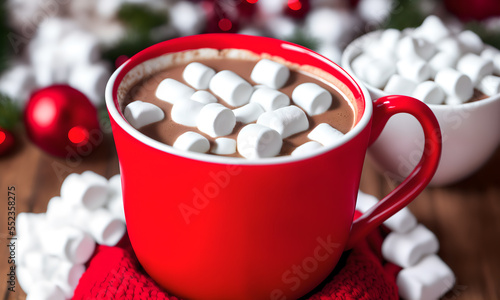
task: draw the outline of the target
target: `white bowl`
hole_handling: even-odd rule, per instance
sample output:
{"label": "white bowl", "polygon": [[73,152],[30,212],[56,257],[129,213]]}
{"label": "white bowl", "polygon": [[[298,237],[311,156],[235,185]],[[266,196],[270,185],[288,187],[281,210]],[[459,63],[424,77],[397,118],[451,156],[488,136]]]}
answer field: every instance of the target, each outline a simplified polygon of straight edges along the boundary
{"label": "white bowl", "polygon": [[[436,186],[454,183],[472,174],[488,161],[500,143],[500,94],[482,100],[458,105],[429,105],[437,118],[441,128],[443,140],[442,154],[439,166],[430,184]],[[423,151],[424,138],[422,128],[414,118],[407,114],[398,114],[390,119],[380,136],[370,148],[369,153],[381,171],[390,177],[399,180],[408,176],[418,162]],[[353,41],[344,51],[341,62],[343,68],[355,76],[350,63],[362,52],[363,46],[379,38],[382,31],[376,31],[367,34]],[[388,94],[381,90],[365,83],[373,101]]]}

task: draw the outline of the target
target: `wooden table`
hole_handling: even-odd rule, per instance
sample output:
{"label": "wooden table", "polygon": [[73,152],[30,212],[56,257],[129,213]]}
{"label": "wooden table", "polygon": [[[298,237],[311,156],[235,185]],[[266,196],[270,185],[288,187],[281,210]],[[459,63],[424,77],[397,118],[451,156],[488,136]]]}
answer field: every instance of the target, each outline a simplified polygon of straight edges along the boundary
{"label": "wooden table", "polygon": [[[436,234],[441,244],[439,252],[440,257],[452,268],[457,277],[457,285],[443,298],[448,299],[500,299],[500,148],[484,167],[471,177],[455,185],[439,188],[427,188],[410,206],[411,211],[415,214],[418,220]],[[15,133],[19,140],[16,148],[10,155],[0,157],[0,192],[1,196],[0,223],[0,299],[25,299],[25,295],[17,283],[14,292],[9,292],[7,288],[7,274],[9,273],[8,254],[7,208],[8,186],[15,186],[16,212],[44,212],[50,198],[59,195],[60,186],[64,178],[70,173],[80,173],[86,170],[92,170],[109,178],[120,171],[113,141],[110,134],[106,134],[102,142],[92,154],[68,160],[51,157],[40,150],[27,141],[21,129]],[[394,186],[393,182],[377,173],[368,159],[365,166],[361,183],[361,190],[379,197],[388,193]]]}

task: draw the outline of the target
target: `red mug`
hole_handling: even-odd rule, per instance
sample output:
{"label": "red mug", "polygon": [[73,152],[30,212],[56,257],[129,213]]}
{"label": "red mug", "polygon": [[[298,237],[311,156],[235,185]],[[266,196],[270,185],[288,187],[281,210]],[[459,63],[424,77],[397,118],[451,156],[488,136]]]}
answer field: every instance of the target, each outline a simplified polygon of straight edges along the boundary
{"label": "red mug", "polygon": [[[141,264],[150,276],[168,291],[177,296],[192,299],[294,299],[304,295],[320,284],[333,270],[343,252],[352,247],[369,232],[412,201],[427,186],[435,171],[441,154],[441,138],[438,122],[429,108],[421,101],[405,96],[392,96],[382,97],[373,103],[366,89],[336,64],[308,49],[294,44],[270,38],[232,34],[205,34],[174,39],[151,46],[132,57],[111,76],[106,89],[106,101],[121,169],[125,213],[130,241]],[[219,49],[232,48],[248,50],[258,54],[266,53],[300,65],[310,65],[321,69],[336,77],[348,92],[354,112],[354,126],[338,143],[302,157],[283,156],[258,160],[249,160],[180,151],[145,136],[128,124],[119,108],[118,97],[124,96],[121,84],[145,75],[147,62],[166,54],[208,47]],[[353,217],[362,168],[367,148],[377,137],[390,117],[398,113],[410,113],[421,123],[425,134],[425,150],[420,162],[408,178],[373,208],[353,222]]]}

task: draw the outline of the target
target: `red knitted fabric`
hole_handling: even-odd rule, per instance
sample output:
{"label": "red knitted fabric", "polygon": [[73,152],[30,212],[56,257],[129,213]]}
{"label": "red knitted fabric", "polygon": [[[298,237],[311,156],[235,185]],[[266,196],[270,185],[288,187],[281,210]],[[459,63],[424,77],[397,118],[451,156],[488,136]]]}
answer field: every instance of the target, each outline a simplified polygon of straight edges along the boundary
{"label": "red knitted fabric", "polygon": [[[383,238],[380,231],[375,231],[366,240],[360,243],[351,251],[344,253],[336,268],[320,286],[301,299],[319,300],[338,299],[352,300],[357,299],[398,299],[397,287],[395,283],[395,277],[399,271],[398,267],[383,262],[380,251]],[[162,299],[177,300],[177,297],[170,295],[156,284],[144,271],[139,264],[126,237],[117,247],[99,246],[86,271],[82,277],[75,291],[73,299]]]}

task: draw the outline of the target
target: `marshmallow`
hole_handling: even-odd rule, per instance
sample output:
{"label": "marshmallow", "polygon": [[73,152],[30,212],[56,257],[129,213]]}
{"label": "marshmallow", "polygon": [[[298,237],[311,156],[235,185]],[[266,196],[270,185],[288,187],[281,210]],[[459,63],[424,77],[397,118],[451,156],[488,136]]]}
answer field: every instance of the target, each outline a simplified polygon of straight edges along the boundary
{"label": "marshmallow", "polygon": [[463,103],[464,103],[464,101],[454,96],[447,96],[444,102],[447,105],[459,105]]}
{"label": "marshmallow", "polygon": [[431,76],[431,70],[428,64],[424,60],[420,59],[416,59],[406,60],[404,59],[397,62],[397,70],[400,75],[406,78],[416,82],[422,82],[429,79]]}
{"label": "marshmallow", "polygon": [[190,100],[193,100],[199,102],[203,104],[215,103],[218,102],[216,97],[209,92],[208,91],[200,90],[198,91],[197,91],[191,95]]}
{"label": "marshmallow", "polygon": [[421,58],[425,60],[429,59],[432,55],[435,50],[435,47],[421,39],[417,39],[413,37],[409,36],[404,36],[398,43],[396,51],[397,55],[399,59],[406,59],[408,60],[417,58]]}
{"label": "marshmallow", "polygon": [[46,213],[41,213],[39,214],[22,212],[17,215],[16,220],[16,235],[23,237],[32,237],[32,238],[36,237],[38,229],[40,229],[40,224],[45,223],[46,221]]}
{"label": "marshmallow", "polygon": [[93,180],[77,174],[73,173],[66,177],[61,186],[61,197],[73,204],[80,204],[89,209],[95,209],[104,205],[107,199],[107,185],[102,183],[97,180]]}
{"label": "marshmallow", "polygon": [[197,126],[199,130],[207,134],[212,137],[216,137],[223,136],[230,134],[233,130],[236,123],[236,119],[234,113],[228,108],[221,104],[217,103],[212,103],[204,106],[201,110],[198,116],[197,121]]}
{"label": "marshmallow", "polygon": [[191,35],[198,34],[202,32],[205,26],[206,22],[206,15],[202,6],[197,4],[186,1],[179,1],[169,7],[169,20],[171,25],[178,31],[181,36],[186,36]]}
{"label": "marshmallow", "polygon": [[294,105],[276,109],[278,110],[263,113],[257,120],[257,124],[261,125],[266,126],[275,130],[280,134],[282,138],[286,138],[297,133],[307,130],[309,126],[309,122],[305,113],[301,109]]}
{"label": "marshmallow", "polygon": [[465,51],[463,52],[471,52],[475,54],[480,54],[484,47],[484,45],[480,37],[475,33],[469,30],[467,30],[460,32],[457,36],[457,38],[461,44]]}
{"label": "marshmallow", "polygon": [[206,90],[209,86],[209,82],[216,73],[213,69],[208,67],[205,65],[198,62],[192,62],[187,65],[184,70],[182,75],[184,80],[190,85],[196,89]]}
{"label": "marshmallow", "polygon": [[290,101],[289,97],[285,94],[277,90],[264,86],[255,89],[250,99],[250,103],[256,103],[260,105],[265,111],[271,111],[290,105]]}
{"label": "marshmallow", "polygon": [[63,226],[70,223],[72,214],[76,207],[68,201],[63,201],[62,197],[55,196],[49,200],[47,207],[46,214],[46,218],[48,223],[52,226]]}
{"label": "marshmallow", "polygon": [[110,193],[110,197],[113,198],[114,196],[118,196],[121,197],[122,193],[121,177],[120,174],[117,174],[113,176],[108,180],[108,189]]}
{"label": "marshmallow", "polygon": [[473,86],[470,78],[458,71],[450,68],[440,70],[436,75],[435,81],[444,91],[448,96],[454,97],[462,102],[464,102],[472,97],[473,93]]}
{"label": "marshmallow", "polygon": [[393,53],[396,49],[398,43],[402,36],[401,31],[400,31],[396,29],[391,28],[384,30],[381,34],[379,40],[381,45],[384,45],[389,52]]}
{"label": "marshmallow", "polygon": [[107,204],[107,208],[112,215],[117,218],[125,222],[125,218],[123,200],[120,192],[120,195],[115,196],[110,198],[110,199]]}
{"label": "marshmallow", "polygon": [[417,85],[417,83],[413,81],[403,77],[397,74],[393,74],[390,78],[384,89],[384,91],[390,94],[394,94],[401,95],[411,96]]}
{"label": "marshmallow", "polygon": [[367,83],[377,88],[382,88],[387,82],[391,75],[396,74],[396,67],[394,63],[386,59],[375,59],[367,58],[360,56],[353,61],[353,69],[356,73],[362,79]]}
{"label": "marshmallow", "polygon": [[254,159],[272,157],[276,156],[281,150],[283,142],[280,133],[273,129],[259,124],[249,124],[242,128],[238,134],[237,139],[237,149],[239,154],[248,159]]}
{"label": "marshmallow", "polygon": [[307,155],[314,151],[323,147],[320,143],[313,141],[309,141],[297,147],[291,154],[293,156],[298,156]]}
{"label": "marshmallow", "polygon": [[263,110],[262,106],[255,102],[251,102],[249,103],[233,110],[234,114],[237,122],[240,122],[246,124],[256,121],[261,114],[264,113],[264,108]]}
{"label": "marshmallow", "polygon": [[477,84],[477,82],[487,75],[492,75],[494,68],[493,61],[485,59],[475,54],[468,53],[459,60],[457,64],[457,70],[468,76],[471,80],[473,84]]}
{"label": "marshmallow", "polygon": [[107,185],[108,183],[107,179],[103,176],[96,173],[92,171],[88,170],[81,173],[81,177],[88,182],[102,185]]}
{"label": "marshmallow", "polygon": [[108,180],[109,199],[107,205],[106,205],[111,214],[125,222],[124,208],[122,195],[121,182],[121,178],[120,174],[116,174]]}
{"label": "marshmallow", "polygon": [[118,218],[114,216],[108,211],[105,209],[98,209],[91,212],[87,226],[89,232],[97,243],[109,246],[113,246],[117,244],[123,236],[126,230],[124,222]]}
{"label": "marshmallow", "polygon": [[176,140],[173,145],[174,148],[182,150],[202,153],[206,153],[210,148],[210,144],[208,140],[203,136],[195,132],[187,131],[179,136]]}
{"label": "marshmallow", "polygon": [[150,124],[156,122],[160,121],[164,119],[165,115],[162,109],[155,105],[150,103],[137,100],[130,103],[125,107],[124,114],[125,119],[135,128],[137,129]]}
{"label": "marshmallow", "polygon": [[214,142],[214,146],[212,147],[211,152],[212,153],[220,155],[227,155],[234,154],[236,151],[236,140],[229,138],[216,138]]}
{"label": "marshmallow", "polygon": [[434,56],[437,51],[436,46],[426,40],[422,39],[417,39],[418,46],[418,50],[420,57],[421,57],[426,61],[427,61]]}
{"label": "marshmallow", "polygon": [[436,45],[436,47],[439,52],[443,52],[456,57],[460,57],[463,53],[465,49],[463,49],[463,47],[459,41],[454,37],[449,37],[439,41]]}
{"label": "marshmallow", "polygon": [[74,291],[76,288],[81,277],[85,271],[85,266],[82,264],[73,264],[66,261],[61,261],[57,268],[52,276],[52,281],[62,290],[65,295],[66,299],[70,299],[74,296]]}
{"label": "marshmallow", "polygon": [[192,100],[188,99],[180,99],[174,103],[172,107],[171,113],[171,117],[173,121],[179,124],[192,127],[196,126],[198,116],[201,110],[205,105],[197,101]]}
{"label": "marshmallow", "polygon": [[188,86],[174,79],[168,78],[162,80],[158,86],[156,90],[156,97],[164,101],[174,104],[177,100],[182,99],[188,99],[194,94],[195,90]]}
{"label": "marshmallow", "polygon": [[351,64],[354,72],[359,78],[365,81],[366,81],[365,76],[364,77],[365,69],[376,59],[371,56],[367,54],[363,53],[354,58]]}
{"label": "marshmallow", "polygon": [[289,69],[284,65],[277,62],[266,59],[261,59],[254,67],[251,73],[251,79],[258,84],[262,84],[274,89],[278,89],[283,87],[287,81],[289,77],[290,73]]}
{"label": "marshmallow", "polygon": [[45,278],[50,278],[55,272],[59,265],[63,262],[68,262],[63,258],[47,254],[40,251],[33,251],[26,254],[23,264],[32,274],[32,278],[35,280],[39,280]]}
{"label": "marshmallow", "polygon": [[[407,232],[412,229],[417,225],[417,221],[415,217],[409,210],[407,206],[396,213],[382,223],[394,232],[403,233]],[[378,203],[378,199],[372,195],[368,194],[358,191],[358,195],[356,205],[356,209],[363,213],[364,213],[371,209],[374,205]]]}
{"label": "marshmallow", "polygon": [[107,184],[105,178],[91,171],[86,171],[80,175],[75,173],[68,175],[61,185],[61,198],[74,204],[81,204],[89,209],[94,209],[103,206],[107,199]]}
{"label": "marshmallow", "polygon": [[241,106],[248,103],[253,90],[252,86],[246,81],[234,72],[228,70],[224,70],[215,74],[212,78],[209,84],[209,87],[212,92],[230,105],[233,106]]}
{"label": "marshmallow", "polygon": [[429,104],[442,104],[445,98],[445,93],[435,82],[431,81],[426,81],[419,83],[413,92],[411,96]]}
{"label": "marshmallow", "polygon": [[481,53],[481,57],[488,59],[492,61],[494,66],[494,73],[498,75],[500,75],[500,51],[497,49],[490,46],[487,46]]}
{"label": "marshmallow", "polygon": [[318,125],[308,134],[308,138],[321,144],[324,146],[329,146],[336,143],[340,139],[344,136],[344,134],[330,125],[326,123],[322,123]]}
{"label": "marshmallow", "polygon": [[400,296],[405,299],[438,299],[451,289],[455,283],[455,277],[451,269],[436,255],[430,255],[425,257],[416,265],[402,270],[398,273],[396,281]]}
{"label": "marshmallow", "polygon": [[89,64],[97,62],[100,56],[100,51],[99,42],[97,38],[93,35],[84,31],[76,30],[77,31],[72,31],[63,37],[58,45],[58,52],[60,56],[59,59],[62,59],[64,63],[73,65],[78,63],[85,64]]}
{"label": "marshmallow", "polygon": [[24,103],[26,103],[31,92],[36,86],[35,78],[32,70],[28,65],[17,64],[2,74],[0,81],[0,93],[2,93],[14,100],[20,101],[20,107],[24,107]]}
{"label": "marshmallow", "polygon": [[420,26],[416,28],[414,32],[414,36],[420,38],[427,40],[428,42],[435,43],[445,38],[450,35],[450,31],[437,16],[429,15],[423,22]]}
{"label": "marshmallow", "polygon": [[64,292],[55,283],[49,282],[45,280],[42,280],[33,282],[33,286],[29,288],[29,292],[27,295],[26,300],[65,300],[66,298]]}
{"label": "marshmallow", "polygon": [[332,96],[329,91],[325,89],[314,83],[302,83],[295,88],[292,93],[292,98],[295,104],[299,106],[305,110],[308,115],[312,116],[320,114],[326,112],[330,108],[332,101]]}
{"label": "marshmallow", "polygon": [[483,77],[479,82],[477,86],[478,89],[486,95],[488,96],[492,96],[500,93],[500,77],[491,75],[490,75]]}
{"label": "marshmallow", "polygon": [[16,272],[17,280],[19,284],[25,293],[28,294],[30,293],[30,290],[34,283],[38,278],[34,278],[36,277],[29,268],[25,266],[18,263],[16,263]]}
{"label": "marshmallow", "polygon": [[105,64],[102,63],[98,64],[80,64],[73,68],[68,79],[68,84],[73,87],[84,93],[95,106],[98,106],[103,103],[106,83],[110,75],[109,67]]}
{"label": "marshmallow", "polygon": [[428,64],[431,69],[431,77],[435,78],[435,76],[440,70],[448,68],[454,68],[459,58],[459,55],[445,52],[437,52],[432,58],[429,62]]}
{"label": "marshmallow", "polygon": [[94,251],[95,247],[95,242],[90,236],[81,230],[71,226],[63,226],[58,228],[50,227],[40,232],[40,241],[43,248],[46,253],[60,257],[65,258],[70,261],[77,264],[85,263],[90,258]]}
{"label": "marshmallow", "polygon": [[409,267],[414,265],[423,257],[437,252],[439,248],[439,244],[435,235],[423,225],[419,224],[409,232],[405,233],[401,233],[391,232],[385,239],[382,245],[382,255],[389,261],[404,268]]}
{"label": "marshmallow", "polygon": [[360,190],[358,190],[358,192],[356,204],[356,210],[361,211],[359,212],[364,213],[366,212],[374,206],[379,201],[375,196],[365,193]]}
{"label": "marshmallow", "polygon": [[371,43],[366,43],[364,48],[364,52],[370,56],[377,59],[381,59],[387,61],[391,61],[391,62],[395,60],[395,52],[399,41],[401,37],[401,31],[394,29],[386,29],[381,33],[379,38]]}

